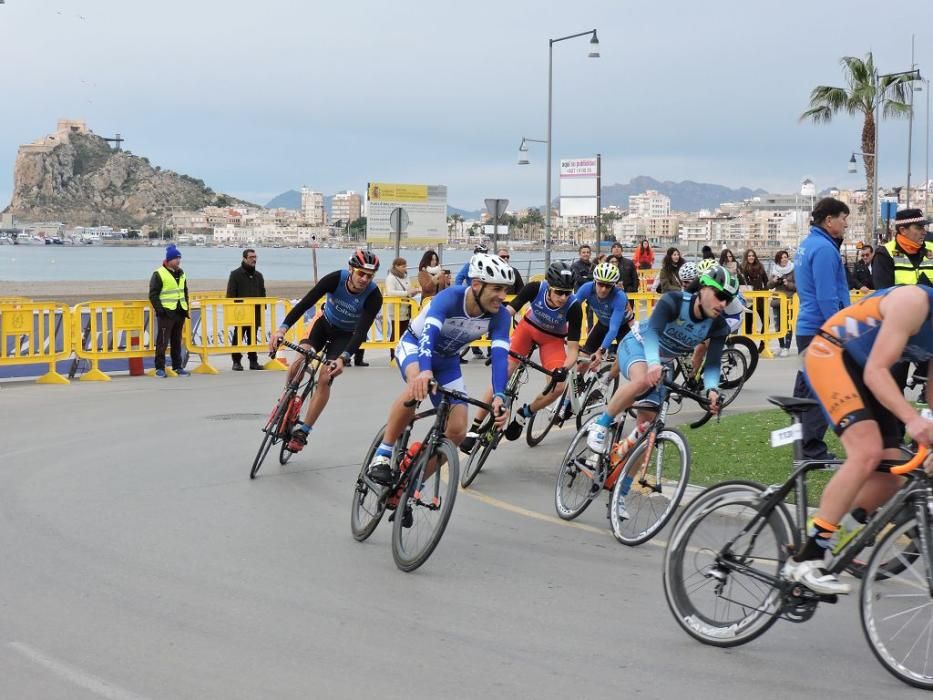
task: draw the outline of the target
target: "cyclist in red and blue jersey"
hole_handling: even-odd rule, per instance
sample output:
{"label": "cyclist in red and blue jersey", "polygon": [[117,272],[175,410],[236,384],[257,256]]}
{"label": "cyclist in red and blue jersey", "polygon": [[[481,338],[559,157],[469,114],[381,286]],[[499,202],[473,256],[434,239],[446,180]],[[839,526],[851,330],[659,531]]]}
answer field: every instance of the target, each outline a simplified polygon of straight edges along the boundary
{"label": "cyclist in red and blue jersey", "polygon": [[[850,586],[822,569],[825,552],[836,543],[832,540],[844,515],[851,509],[854,519],[864,521],[900,487],[900,476],[875,471],[882,459],[904,459],[899,447],[902,425],[917,443],[929,446],[933,440],[933,422],[921,416],[904,396],[890,369],[901,362],[923,362],[933,359],[933,288],[913,285],[880,290],[833,314],[820,328],[804,353],[805,378],[846,450],[846,460],[825,487],[804,548],[784,565],[784,576],[822,594],[844,594],[850,592]],[[926,400],[933,398],[933,371],[929,369]],[[857,532],[839,534],[840,540]],[[860,509],[863,518],[855,516]]]}
{"label": "cyclist in red and blue jersey", "polygon": [[[583,316],[581,306],[573,297],[574,274],[570,265],[564,262],[554,262],[547,269],[544,281],[528,283],[506,307],[513,316],[527,304],[530,308],[517,325],[511,337],[511,351],[523,356],[531,355],[534,345],[538,348],[542,366],[549,371],[559,371],[554,375],[555,385],[549,393],[539,395],[529,404],[525,404],[514,415],[505,432],[507,440],[514,440],[519,437],[526,422],[535,412],[549,405],[563,394],[567,372],[577,360]],[[459,447],[467,455],[473,447],[486,413],[482,408],[476,415],[470,430]],[[509,378],[518,366],[518,361],[510,357],[508,372]],[[487,402],[493,397],[491,388],[484,398]]]}
{"label": "cyclist in red and blue jersey", "polygon": [[[322,368],[322,376],[308,404],[304,420],[294,426],[287,448],[296,453],[306,445],[310,431],[329,400],[331,383],[344,369],[366,336],[382,306],[382,295],[373,279],[379,268],[379,259],[371,251],[358,250],[350,257],[348,269],[335,271],[323,277],[291,310],[270,339],[270,352],[274,352],[290,327],[317,303],[321,298],[326,296],[323,312],[313,324],[307,337],[298,344],[311,346],[317,353],[326,350],[326,357],[331,363]],[[291,382],[299,365],[293,363],[286,381]]]}
{"label": "cyclist in red and blue jersey", "polygon": [[[510,265],[496,256],[476,253],[470,260],[470,285],[447,288],[432,298],[431,304],[412,321],[395,349],[398,365],[407,386],[391,407],[382,442],[377,449],[370,465],[369,474],[373,481],[384,484],[392,483],[391,456],[394,444],[413,416],[415,409],[404,404],[411,400],[421,401],[428,396],[429,383],[433,380],[446,389],[466,392],[458,356],[460,351],[473,341],[488,333],[491,341],[491,365],[494,396],[492,403],[498,425],[503,426],[509,420],[504,391],[507,381],[509,337],[511,317],[503,305],[508,289],[514,282],[514,272]],[[447,423],[446,437],[458,447],[466,435],[468,415],[466,403],[453,402]]]}

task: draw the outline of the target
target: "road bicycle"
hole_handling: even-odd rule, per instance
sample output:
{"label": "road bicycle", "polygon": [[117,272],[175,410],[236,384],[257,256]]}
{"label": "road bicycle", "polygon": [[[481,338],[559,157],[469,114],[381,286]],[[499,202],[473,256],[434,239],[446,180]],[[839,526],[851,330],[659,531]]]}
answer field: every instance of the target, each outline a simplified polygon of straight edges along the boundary
{"label": "road bicycle", "polygon": [[[836,603],[837,596],[819,594],[780,575],[788,556],[801,547],[807,536],[807,474],[838,467],[838,461],[803,460],[800,421],[803,412],[819,403],[811,399],[772,397],[768,400],[791,416],[792,426],[782,431],[794,444],[794,470],[785,483],[765,488],[752,482],[713,486],[695,499],[678,517],[665,552],[663,582],[667,602],[678,624],[692,637],[706,644],[724,647],[741,645],[755,639],[780,619],[798,623],[811,619],[820,603]],[[929,528],[933,514],[933,481],[922,465],[928,454],[924,446],[906,462],[883,462],[877,470],[905,476],[904,486],[851,538],[831,548],[826,571],[838,575],[851,568],[866,548],[872,551],[858,566],[861,580],[859,599],[863,632],[876,658],[894,676],[911,685],[933,690],[933,542]],[[794,497],[794,515],[787,506],[788,496]]]}
{"label": "road bicycle", "polygon": [[[487,459],[498,446],[504,435],[504,431],[496,426],[493,416],[489,413],[477,431],[477,437],[468,457],[461,476],[461,486],[466,489],[470,486],[483,467]],[[536,363],[529,358],[509,350],[509,355],[519,362],[509,379],[505,388],[506,404],[514,407],[522,385],[527,382],[530,368],[549,376],[549,382],[542,393],[547,394],[552,390],[555,383],[553,372]],[[533,415],[530,420],[535,420]]]}
{"label": "road bicycle", "polygon": [[317,386],[319,369],[327,361],[324,355],[316,352],[309,347],[299,345],[283,340],[280,345],[298,352],[299,370],[295,371],[293,378],[286,386],[262,429],[263,437],[258,451],[253,461],[250,473],[250,479],[255,479],[271,447],[280,442],[279,461],[281,465],[285,465],[294,453],[287,448],[294,425],[299,421],[304,403]]}
{"label": "road bicycle", "polygon": [[617,372],[613,375],[612,370],[615,359],[614,355],[605,358],[596,369],[591,371],[583,368],[590,363],[588,358],[579,359],[568,372],[566,387],[560,398],[547,407],[537,412],[530,418],[526,427],[526,442],[531,447],[538,446],[554,426],[561,427],[572,417],[576,416],[576,426],[578,430],[592,415],[602,412],[619,385],[619,377]]}
{"label": "road bicycle", "polygon": [[[416,414],[405,428],[394,445],[391,458],[392,482],[387,486],[374,482],[369,476],[369,466],[384,436],[385,426],[379,430],[367,451],[355,483],[351,511],[351,532],[357,541],[364,541],[374,532],[386,510],[393,510],[392,552],[397,568],[407,572],[413,571],[425,563],[439,543],[451,515],[456,497],[459,473],[459,461],[456,447],[444,434],[453,401],[467,403],[491,412],[492,407],[461,392],[445,389],[432,381],[429,388],[439,396],[437,407]],[[416,422],[431,416],[434,420],[423,442],[410,443],[411,432]],[[405,406],[414,407],[419,402],[410,400]]]}
{"label": "road bicycle", "polygon": [[[555,509],[562,519],[571,520],[579,516],[603,489],[611,491],[608,514],[613,534],[623,544],[634,546],[649,540],[661,530],[674,514],[688,484],[691,463],[690,448],[686,437],[681,431],[666,425],[669,402],[676,395],[696,401],[705,411],[705,415],[690,426],[697,429],[712,417],[707,398],[671,380],[676,370],[674,364],[666,366],[660,389],[660,404],[653,419],[636,428],[637,432],[626,438],[624,414],[613,426],[609,441],[612,446],[605,454],[593,453],[587,445],[589,422],[579,430],[565,453],[557,477],[555,493]],[[623,455],[617,454],[618,444],[635,440]],[[621,499],[625,475],[631,477],[629,492]]]}
{"label": "road bicycle", "polygon": [[[723,350],[720,365],[720,379],[719,383],[720,405],[724,408],[734,401],[741,391],[749,374],[745,353],[736,348],[726,346]],[[690,390],[699,390],[702,386],[702,378],[703,366],[697,369],[693,368],[689,357],[678,358],[674,365],[674,380],[680,382]],[[669,415],[676,414],[680,409],[683,396],[675,395],[669,408]]]}

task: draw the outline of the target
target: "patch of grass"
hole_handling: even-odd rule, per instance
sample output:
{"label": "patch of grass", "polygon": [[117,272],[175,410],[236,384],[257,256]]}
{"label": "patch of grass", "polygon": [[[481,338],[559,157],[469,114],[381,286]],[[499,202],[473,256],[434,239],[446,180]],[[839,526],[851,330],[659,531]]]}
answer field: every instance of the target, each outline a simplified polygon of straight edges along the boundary
{"label": "patch of grass", "polygon": [[[691,448],[692,462],[690,482],[696,485],[705,486],[732,479],[747,479],[768,485],[783,483],[792,473],[793,445],[774,448],[770,445],[770,432],[790,426],[789,417],[781,410],[775,409],[727,416],[719,423],[712,421],[698,430],[685,432]],[[833,472],[811,472],[808,476],[808,499],[811,505],[817,504],[823,488]],[[826,440],[829,450],[840,456],[844,455],[844,450],[833,432],[828,430]]]}

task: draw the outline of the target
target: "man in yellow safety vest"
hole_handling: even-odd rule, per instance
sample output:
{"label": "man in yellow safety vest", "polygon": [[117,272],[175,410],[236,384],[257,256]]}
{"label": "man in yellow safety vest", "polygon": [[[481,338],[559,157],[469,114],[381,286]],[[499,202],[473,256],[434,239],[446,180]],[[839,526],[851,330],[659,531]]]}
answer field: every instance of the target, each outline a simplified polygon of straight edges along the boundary
{"label": "man in yellow safety vest", "polygon": [[182,333],[188,313],[188,290],[185,272],[180,268],[182,254],[174,244],[169,244],[166,248],[165,260],[151,275],[149,290],[149,299],[157,318],[157,332],[155,358],[156,376],[162,378],[167,376],[165,368],[165,354],[167,346],[170,346],[172,369],[178,376],[187,376],[191,374],[184,369],[182,361]]}
{"label": "man in yellow safety vest", "polygon": [[925,242],[927,220],[920,209],[905,209],[896,213],[895,224],[895,237],[877,250],[872,263],[872,277],[875,289],[884,289],[895,285],[918,284],[933,286],[933,243]]}

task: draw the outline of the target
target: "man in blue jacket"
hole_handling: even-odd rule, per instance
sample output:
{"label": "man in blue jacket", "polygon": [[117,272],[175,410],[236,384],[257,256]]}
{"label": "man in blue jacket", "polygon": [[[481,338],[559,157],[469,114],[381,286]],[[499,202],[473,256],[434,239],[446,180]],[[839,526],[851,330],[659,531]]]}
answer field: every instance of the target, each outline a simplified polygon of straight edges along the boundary
{"label": "man in blue jacket", "polygon": [[[830,197],[819,200],[812,212],[810,233],[798,248],[795,259],[795,276],[799,300],[799,310],[796,323],[796,337],[798,353],[802,353],[818,333],[822,324],[838,311],[850,305],[849,286],[840,253],[841,244],[848,225],[849,208],[845,203]],[[824,459],[829,456],[823,438],[828,425],[821,409],[817,405],[802,414],[803,444],[804,459]],[[802,372],[798,371],[793,396],[814,398]]]}

